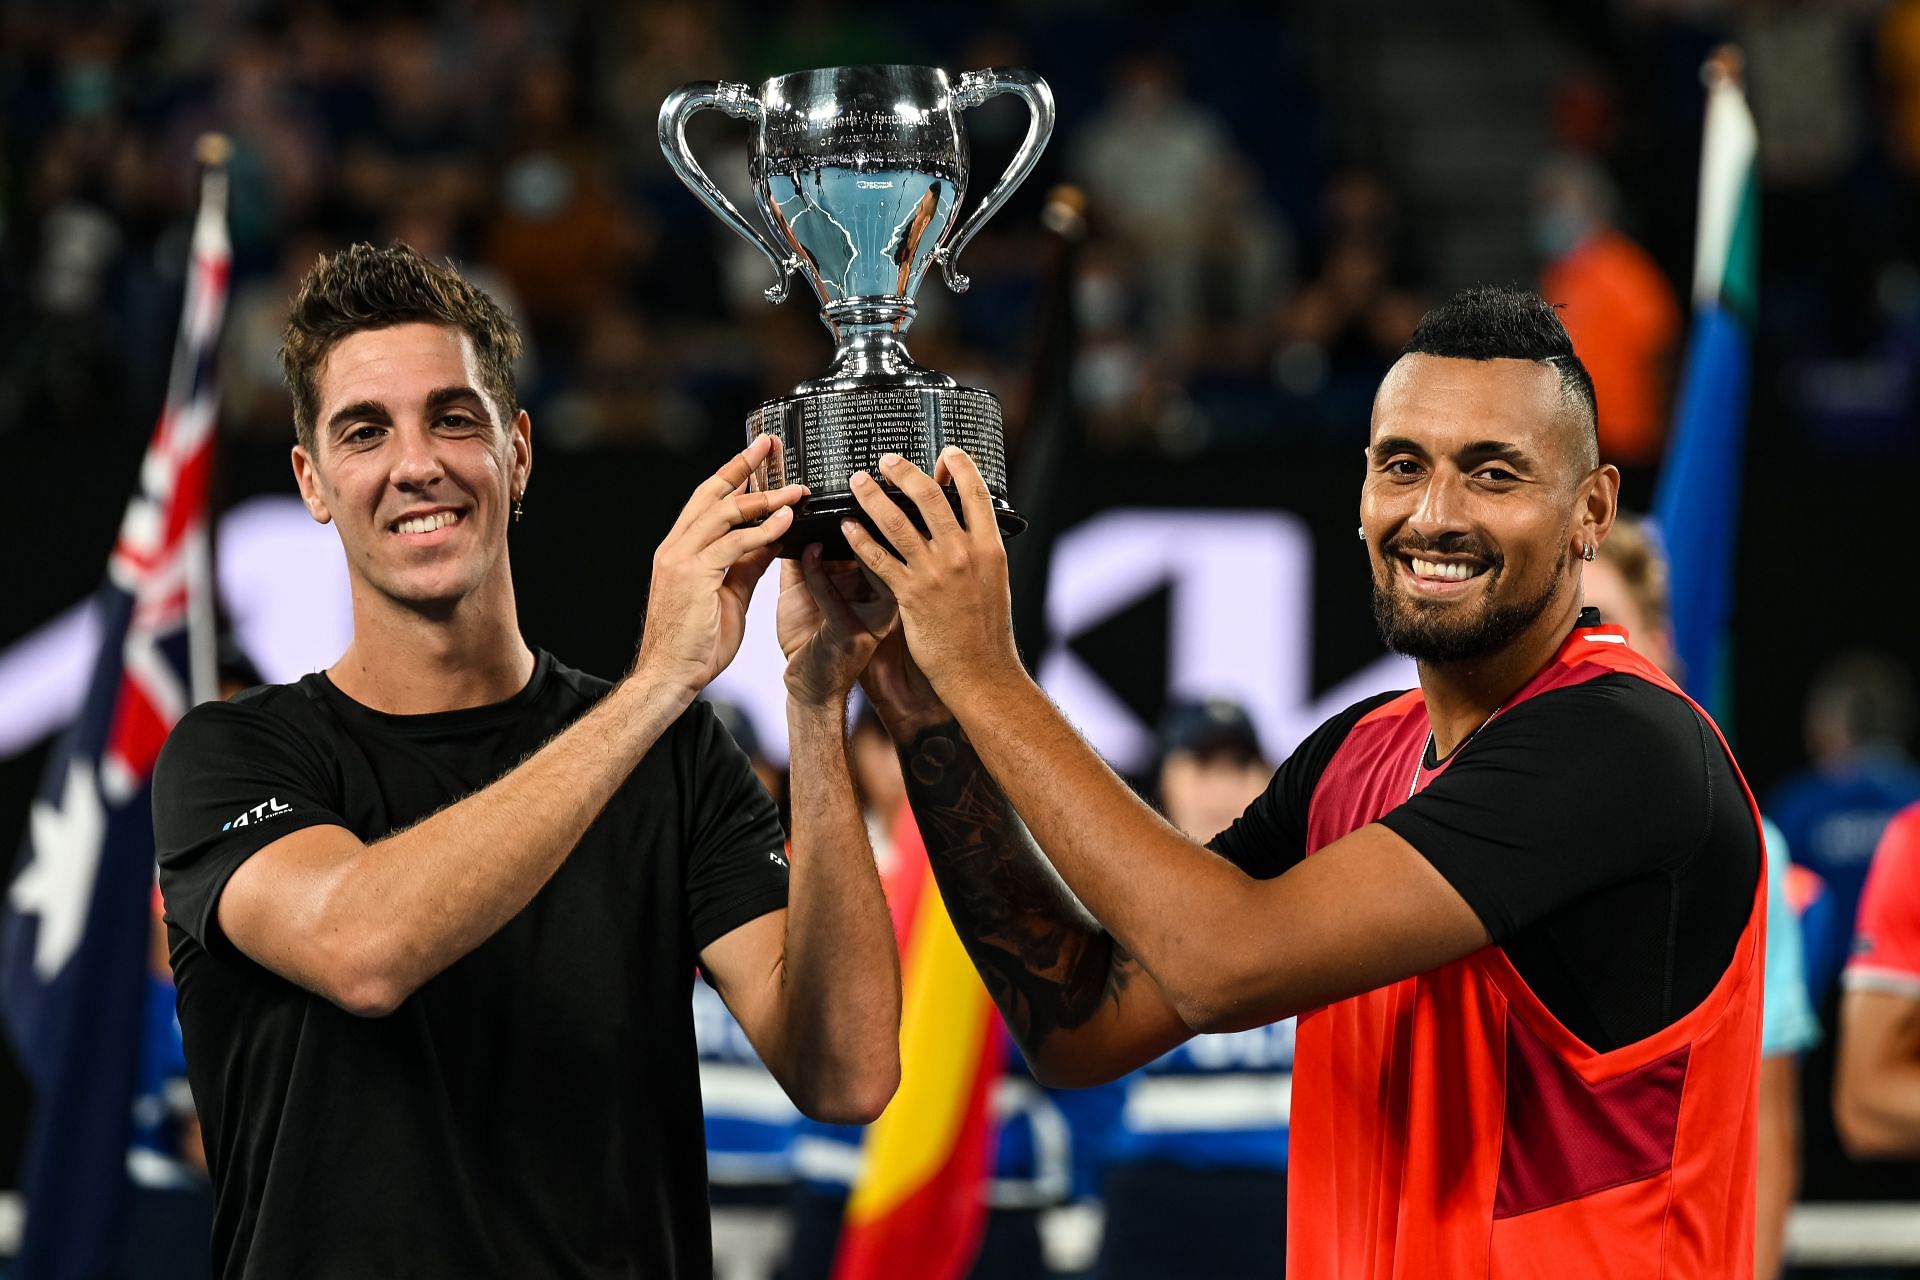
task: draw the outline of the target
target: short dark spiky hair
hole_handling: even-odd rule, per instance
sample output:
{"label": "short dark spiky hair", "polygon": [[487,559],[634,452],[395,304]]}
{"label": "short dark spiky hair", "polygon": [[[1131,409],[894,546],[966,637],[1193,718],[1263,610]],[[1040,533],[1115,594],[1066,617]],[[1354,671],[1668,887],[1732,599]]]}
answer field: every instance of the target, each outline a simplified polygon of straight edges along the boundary
{"label": "short dark spiky hair", "polygon": [[1553,306],[1532,291],[1512,286],[1479,286],[1463,289],[1424,315],[1401,353],[1476,360],[1522,359],[1552,366],[1560,379],[1563,401],[1581,424],[1580,452],[1588,469],[1598,465],[1597,405],[1593,384]]}
{"label": "short dark spiky hair", "polygon": [[495,301],[449,265],[435,264],[400,242],[384,249],[362,242],[320,258],[304,278],[292,302],[280,352],[285,379],[292,397],[297,441],[311,452],[314,448],[319,401],[318,375],[332,346],[353,333],[415,322],[439,324],[463,330],[472,339],[485,392],[491,397],[506,423],[518,409],[513,367],[522,343],[510,319]]}

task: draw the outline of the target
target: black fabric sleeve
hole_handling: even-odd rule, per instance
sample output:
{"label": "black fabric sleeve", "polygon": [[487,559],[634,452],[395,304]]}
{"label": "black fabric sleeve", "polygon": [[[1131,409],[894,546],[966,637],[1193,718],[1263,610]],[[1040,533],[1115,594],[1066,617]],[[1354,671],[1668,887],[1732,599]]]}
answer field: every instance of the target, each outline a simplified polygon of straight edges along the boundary
{"label": "black fabric sleeve", "polygon": [[1460,749],[1457,758],[1419,794],[1380,819],[1434,865],[1481,919],[1495,944],[1505,944],[1519,931],[1581,898],[1653,871],[1677,872],[1705,847],[1717,805],[1745,805],[1729,777],[1707,752],[1725,753],[1702,718],[1683,700],[1645,681],[1625,675],[1610,675],[1536,696],[1499,715]]}
{"label": "black fabric sleeve", "polygon": [[684,776],[692,804],[686,883],[688,917],[696,952],[738,926],[786,905],[788,897],[788,868],[778,810],[745,755],[705,703],[696,700],[683,727],[690,755]]}
{"label": "black fabric sleeve", "polygon": [[317,752],[272,713],[246,703],[210,702],[191,709],[169,735],[156,765],[152,793],[156,854],[167,919],[212,953],[226,953],[229,945],[217,927],[216,905],[232,873],[259,850],[300,829],[318,825],[348,825],[340,816],[329,769]]}
{"label": "black fabric sleeve", "polygon": [[1282,764],[1263,793],[1253,801],[1239,819],[1208,842],[1208,848],[1232,862],[1256,880],[1276,877],[1306,858],[1308,819],[1312,796],[1328,764],[1359,720],[1376,708],[1402,695],[1391,691],[1353,705],[1319,726]]}

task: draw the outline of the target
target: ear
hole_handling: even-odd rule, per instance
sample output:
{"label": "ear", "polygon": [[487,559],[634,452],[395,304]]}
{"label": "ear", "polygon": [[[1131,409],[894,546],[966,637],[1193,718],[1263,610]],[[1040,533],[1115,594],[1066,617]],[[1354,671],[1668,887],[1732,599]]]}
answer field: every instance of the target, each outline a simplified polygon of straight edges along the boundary
{"label": "ear", "polygon": [[1572,550],[1577,561],[1586,545],[1599,546],[1609,533],[1618,513],[1618,502],[1621,478],[1618,468],[1611,464],[1604,464],[1591,471],[1581,485],[1575,508],[1575,528],[1576,544]]}
{"label": "ear", "polygon": [[297,486],[302,500],[314,520],[321,524],[330,523],[332,518],[322,493],[317,467],[305,446],[296,444],[291,451],[291,461]]}
{"label": "ear", "polygon": [[509,428],[509,442],[512,453],[510,476],[512,494],[524,494],[530,477],[532,455],[530,415],[523,408],[516,415]]}

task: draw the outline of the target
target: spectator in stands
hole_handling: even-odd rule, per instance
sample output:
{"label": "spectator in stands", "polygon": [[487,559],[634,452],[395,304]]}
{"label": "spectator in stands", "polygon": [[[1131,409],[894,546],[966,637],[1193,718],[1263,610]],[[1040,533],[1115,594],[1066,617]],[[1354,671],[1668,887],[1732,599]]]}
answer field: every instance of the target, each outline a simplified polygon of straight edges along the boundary
{"label": "spectator in stands", "polygon": [[1648,253],[1616,226],[1616,195],[1612,183],[1594,162],[1578,155],[1559,155],[1544,165],[1534,181],[1534,247],[1544,261],[1540,292],[1561,310],[1561,318],[1595,383],[1601,456],[1609,462],[1642,466],[1658,462],[1664,441],[1681,315],[1674,290]]}
{"label": "spectator in stands", "polygon": [[[1106,1226],[1095,1274],[1098,1280],[1149,1280],[1176,1275],[1278,1277],[1285,1270],[1287,1133],[1295,1023],[1290,1019],[1244,1031],[1195,1037],[1124,1080],[1125,1103],[1110,1140],[1105,1180]],[[1195,840],[1205,841],[1230,825],[1265,788],[1272,771],[1247,711],[1232,700],[1177,701],[1163,718],[1158,788],[1161,808],[1173,825]]]}
{"label": "spectator in stands", "polygon": [[1241,165],[1224,125],[1209,111],[1184,96],[1179,65],[1162,51],[1147,50],[1124,59],[1115,72],[1111,97],[1072,140],[1070,165],[1075,178],[1088,192],[1093,220],[1111,232],[1142,289],[1144,330],[1152,341],[1177,344],[1195,331],[1201,319],[1206,231],[1205,211],[1217,176]]}
{"label": "spectator in stands", "polygon": [[[1766,809],[1784,833],[1797,859],[1820,874],[1833,894],[1840,927],[1833,931],[1831,946],[1842,955],[1853,932],[1855,913],[1872,852],[1893,812],[1920,798],[1920,770],[1906,752],[1912,725],[1913,694],[1909,672],[1901,662],[1882,654],[1848,653],[1835,658],[1819,671],[1809,692],[1805,712],[1806,740],[1813,767],[1780,783],[1769,796]],[[1810,956],[1811,969],[1838,972],[1841,955]],[[1824,999],[1824,991],[1813,992],[1817,1004]]]}
{"label": "spectator in stands", "polygon": [[1420,269],[1410,244],[1401,236],[1394,195],[1381,174],[1355,167],[1333,177],[1323,198],[1324,220],[1315,267],[1306,274],[1301,289],[1277,303],[1277,352],[1273,373],[1282,393],[1320,404],[1319,418],[1346,443],[1354,422],[1364,419],[1379,381],[1398,357],[1424,308],[1418,292]]}

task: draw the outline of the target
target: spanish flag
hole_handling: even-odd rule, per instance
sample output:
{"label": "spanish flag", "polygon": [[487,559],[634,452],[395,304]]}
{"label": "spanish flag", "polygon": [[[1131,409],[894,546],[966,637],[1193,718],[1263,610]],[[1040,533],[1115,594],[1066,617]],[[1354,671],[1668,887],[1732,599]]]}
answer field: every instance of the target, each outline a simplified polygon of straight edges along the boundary
{"label": "spanish flag", "polygon": [[957,1280],[968,1272],[978,1251],[987,1213],[983,1192],[992,1137],[988,1101],[1001,1070],[1004,1047],[997,1013],[955,932],[927,864],[925,847],[909,809],[903,805],[895,830],[894,868],[885,880],[903,963],[902,1077],[894,1099],[866,1134],[860,1174],[848,1203],[834,1268],[834,1280],[894,1280],[905,1275],[930,1280]]}

